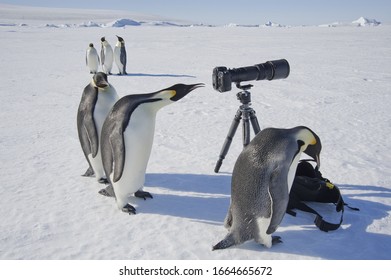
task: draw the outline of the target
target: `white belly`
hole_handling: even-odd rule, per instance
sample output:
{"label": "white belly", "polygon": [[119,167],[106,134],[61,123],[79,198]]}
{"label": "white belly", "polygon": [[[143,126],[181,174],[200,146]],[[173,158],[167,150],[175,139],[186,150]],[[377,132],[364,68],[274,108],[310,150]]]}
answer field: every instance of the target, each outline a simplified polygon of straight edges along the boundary
{"label": "white belly", "polygon": [[97,53],[93,51],[89,51],[87,55],[87,60],[89,69],[93,72],[97,72],[98,71],[99,63],[98,57]]}
{"label": "white belly", "polygon": [[133,113],[129,123],[124,132],[125,158],[124,169],[121,177],[113,186],[115,193],[118,207],[121,208],[131,201],[129,200],[135,192],[142,188],[144,184],[146,170],[152,147],[154,135],[156,112],[147,105],[143,104],[138,107]]}
{"label": "white belly", "polygon": [[105,48],[105,52],[104,53],[105,57],[104,62],[102,66],[103,69],[106,74],[107,74],[111,71],[113,63],[113,50],[110,48]]}
{"label": "white belly", "polygon": [[98,99],[95,106],[94,113],[94,120],[98,136],[98,141],[99,145],[97,154],[93,159],[92,155],[89,155],[89,159],[96,175],[96,179],[98,180],[104,177],[104,172],[101,155],[100,144],[100,140],[101,132],[104,121],[112,107],[118,99],[118,96],[115,90],[111,87],[106,90],[99,90],[98,95]]}

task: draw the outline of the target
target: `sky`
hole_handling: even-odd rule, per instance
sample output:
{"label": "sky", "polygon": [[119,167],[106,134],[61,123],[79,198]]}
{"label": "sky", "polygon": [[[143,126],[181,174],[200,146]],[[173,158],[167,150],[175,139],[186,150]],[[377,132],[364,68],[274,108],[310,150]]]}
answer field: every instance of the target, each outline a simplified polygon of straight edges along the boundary
{"label": "sky", "polygon": [[324,24],[336,22],[350,22],[362,16],[371,19],[375,19],[384,23],[391,23],[391,0],[356,0],[352,1],[342,0],[280,0],[276,1],[268,0],[157,0],[37,0],[0,0],[1,3],[30,6],[68,8],[97,9],[124,10],[131,12],[138,12],[143,14],[158,15],[169,18],[185,20],[196,23],[215,24],[226,24],[230,23],[245,24],[261,24],[270,21],[286,25],[309,25]]}

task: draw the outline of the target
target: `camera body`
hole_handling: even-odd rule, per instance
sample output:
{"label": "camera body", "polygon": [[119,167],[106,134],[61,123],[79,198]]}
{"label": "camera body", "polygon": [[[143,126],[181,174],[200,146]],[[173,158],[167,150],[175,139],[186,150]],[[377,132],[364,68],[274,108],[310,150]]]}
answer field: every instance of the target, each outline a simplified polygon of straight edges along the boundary
{"label": "camera body", "polygon": [[268,61],[264,63],[254,65],[240,68],[227,69],[226,67],[216,67],[213,69],[212,80],[214,89],[220,92],[224,92],[232,90],[232,83],[241,84],[239,83],[243,81],[260,80],[265,80],[284,79],[288,77],[290,72],[290,67],[288,61],[284,59],[279,59],[281,60]]}

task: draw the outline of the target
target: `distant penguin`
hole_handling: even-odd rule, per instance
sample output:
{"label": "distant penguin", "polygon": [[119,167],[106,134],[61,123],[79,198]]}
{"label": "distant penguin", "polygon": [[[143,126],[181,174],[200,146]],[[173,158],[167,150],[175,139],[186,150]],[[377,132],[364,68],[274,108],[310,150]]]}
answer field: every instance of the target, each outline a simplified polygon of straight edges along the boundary
{"label": "distant penguin", "polygon": [[126,56],[125,42],[123,38],[118,36],[117,35],[118,40],[114,49],[114,59],[117,66],[119,70],[119,75],[125,75],[127,74],[126,70],[127,54]]}
{"label": "distant penguin", "polygon": [[83,152],[89,164],[89,168],[83,176],[91,176],[95,174],[97,180],[102,183],[106,182],[101,156],[100,145],[100,137],[103,123],[109,112],[112,107],[119,98],[113,86],[108,82],[106,73],[99,72],[93,76],[92,80],[84,89],[79,106],[77,116],[77,125],[79,138]]}
{"label": "distant penguin", "polygon": [[90,42],[89,46],[86,51],[86,64],[89,69],[91,74],[96,74],[98,70],[100,62],[97,50],[95,49],[93,44],[91,43]]}
{"label": "distant penguin", "polygon": [[106,41],[105,37],[102,37],[101,40],[101,60],[103,72],[107,74],[107,75],[111,75],[111,72],[113,64],[113,50],[110,44]]}
{"label": "distant penguin", "polygon": [[153,198],[149,192],[142,191],[145,179],[145,174],[151,151],[154,136],[156,113],[163,107],[179,100],[196,88],[203,86],[203,84],[183,85],[185,84],[177,84],[172,87],[148,94],[139,94],[124,96],[115,104],[106,119],[102,128],[101,143],[102,159],[105,172],[110,185],[106,189],[102,189],[99,193],[109,196],[114,196],[118,207],[124,212],[131,214],[136,214],[136,209],[129,203],[133,195],[140,198]]}
{"label": "distant penguin", "polygon": [[231,203],[225,221],[225,226],[229,232],[224,239],[214,246],[213,250],[227,248],[253,239],[257,242],[269,248],[275,243],[281,242],[280,237],[272,236],[281,222],[286,211],[289,198],[290,190],[301,153],[305,153],[316,160],[319,167],[320,159],[321,143],[319,137],[307,127],[300,126],[289,129],[267,128],[258,133],[253,139],[243,150],[236,161],[232,175],[231,192]]}

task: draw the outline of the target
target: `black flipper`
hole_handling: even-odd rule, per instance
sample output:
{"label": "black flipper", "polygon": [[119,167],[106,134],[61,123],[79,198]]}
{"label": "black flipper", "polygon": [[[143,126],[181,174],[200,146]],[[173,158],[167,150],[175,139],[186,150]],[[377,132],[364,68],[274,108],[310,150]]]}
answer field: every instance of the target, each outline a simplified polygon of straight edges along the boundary
{"label": "black flipper", "polygon": [[122,46],[120,52],[121,50],[120,55],[120,62],[122,63],[123,67],[122,74],[127,74],[126,71],[126,65],[127,61],[126,50],[124,46]]}
{"label": "black flipper", "polygon": [[[125,161],[125,146],[123,132],[119,132],[122,134],[116,136],[110,137],[110,143],[113,155],[114,171],[113,181],[114,183],[121,179],[123,172]],[[115,144],[113,143],[116,142]]]}

